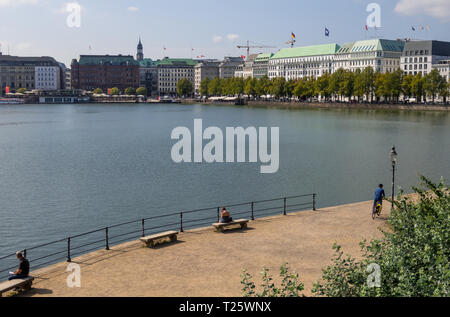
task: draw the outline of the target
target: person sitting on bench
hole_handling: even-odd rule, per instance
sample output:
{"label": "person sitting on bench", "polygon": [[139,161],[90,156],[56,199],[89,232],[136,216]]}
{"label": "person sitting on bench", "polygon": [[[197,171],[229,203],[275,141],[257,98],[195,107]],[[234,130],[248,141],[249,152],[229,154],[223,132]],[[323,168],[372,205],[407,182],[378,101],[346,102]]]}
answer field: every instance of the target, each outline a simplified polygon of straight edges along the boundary
{"label": "person sitting on bench", "polygon": [[29,261],[25,258],[23,256],[22,252],[17,252],[16,255],[18,259],[20,262],[19,267],[15,272],[11,273],[11,275],[9,278],[9,280],[19,279],[26,278],[29,276],[29,267],[30,269]]}
{"label": "person sitting on bench", "polygon": [[230,211],[229,213],[225,207],[223,207],[221,214],[220,224],[221,223],[231,223],[233,221],[231,216]]}

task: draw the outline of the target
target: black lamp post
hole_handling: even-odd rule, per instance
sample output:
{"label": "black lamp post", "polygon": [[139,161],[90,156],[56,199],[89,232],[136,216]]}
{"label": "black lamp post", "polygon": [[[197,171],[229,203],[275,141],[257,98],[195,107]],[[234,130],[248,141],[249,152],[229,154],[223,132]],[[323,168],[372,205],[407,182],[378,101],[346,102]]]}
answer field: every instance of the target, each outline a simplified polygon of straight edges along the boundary
{"label": "black lamp post", "polygon": [[395,171],[397,160],[398,154],[397,154],[395,146],[391,149],[390,158],[392,165],[392,169],[393,173],[392,178],[392,209],[394,209],[395,188]]}

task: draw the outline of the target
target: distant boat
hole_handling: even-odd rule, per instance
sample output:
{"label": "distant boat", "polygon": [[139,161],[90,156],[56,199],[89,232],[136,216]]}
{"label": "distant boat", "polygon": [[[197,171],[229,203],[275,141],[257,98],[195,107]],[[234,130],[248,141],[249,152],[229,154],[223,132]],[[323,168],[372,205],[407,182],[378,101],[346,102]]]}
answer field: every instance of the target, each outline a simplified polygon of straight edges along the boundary
{"label": "distant boat", "polygon": [[181,101],[179,100],[173,99],[170,97],[166,96],[162,98],[160,96],[158,99],[158,103],[164,103],[168,104],[177,103],[181,103]]}
{"label": "distant boat", "polygon": [[23,104],[25,103],[24,99],[14,98],[0,98],[0,105],[11,104]]}
{"label": "distant boat", "polygon": [[235,103],[236,106],[243,106],[248,105],[248,103],[245,99],[241,98],[240,98],[236,100]]}

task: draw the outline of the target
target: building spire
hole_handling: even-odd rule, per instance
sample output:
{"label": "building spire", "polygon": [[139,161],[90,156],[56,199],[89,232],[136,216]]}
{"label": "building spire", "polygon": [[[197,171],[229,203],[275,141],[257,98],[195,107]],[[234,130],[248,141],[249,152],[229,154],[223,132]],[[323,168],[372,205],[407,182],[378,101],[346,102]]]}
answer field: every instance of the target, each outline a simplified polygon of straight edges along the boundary
{"label": "building spire", "polygon": [[142,61],[144,58],[143,47],[140,36],[139,37],[139,42],[137,46],[137,53],[136,58],[138,61]]}

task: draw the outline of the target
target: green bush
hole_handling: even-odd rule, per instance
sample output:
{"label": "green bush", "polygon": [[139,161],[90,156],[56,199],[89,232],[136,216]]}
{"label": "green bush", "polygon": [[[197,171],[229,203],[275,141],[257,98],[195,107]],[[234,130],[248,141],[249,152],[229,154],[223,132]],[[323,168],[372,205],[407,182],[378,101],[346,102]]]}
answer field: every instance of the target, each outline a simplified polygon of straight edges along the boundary
{"label": "green bush", "polygon": [[244,297],[300,297],[301,293],[304,289],[304,285],[298,281],[298,274],[294,272],[291,273],[287,263],[286,263],[281,266],[280,271],[281,284],[277,287],[269,274],[269,270],[265,267],[261,273],[262,277],[261,290],[257,290],[254,282],[252,281],[253,277],[245,270],[243,270],[241,283],[243,285],[242,292]]}
{"label": "green bush", "polygon": [[111,89],[110,92],[111,95],[120,95],[120,91],[119,88],[115,87]]}
{"label": "green bush", "polygon": [[[322,279],[314,285],[313,293],[319,296],[344,297],[378,296],[385,297],[428,297],[435,296],[444,297],[449,296],[450,266],[449,260],[450,250],[450,197],[449,192],[443,180],[437,185],[434,184],[425,177],[421,177],[421,182],[419,186],[413,188],[419,199],[403,197],[401,192],[389,219],[390,229],[383,233],[383,238],[379,240],[373,240],[368,244],[362,241],[361,246],[363,253],[361,260],[357,260],[348,256],[344,256],[340,247],[335,245],[336,255],[332,265],[323,270]],[[369,287],[368,280],[368,267],[374,263],[380,266],[380,287]]]}
{"label": "green bush", "polygon": [[136,94],[138,95],[147,96],[147,89],[144,87],[140,87],[136,90]]}
{"label": "green bush", "polygon": [[125,94],[128,95],[134,95],[136,94],[136,90],[132,87],[129,87],[125,89]]}

